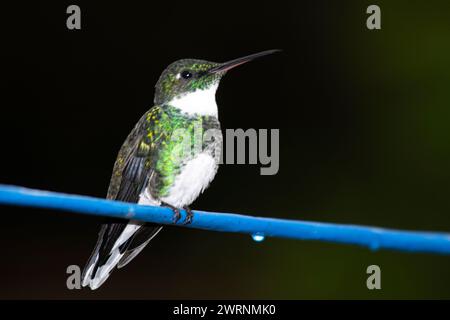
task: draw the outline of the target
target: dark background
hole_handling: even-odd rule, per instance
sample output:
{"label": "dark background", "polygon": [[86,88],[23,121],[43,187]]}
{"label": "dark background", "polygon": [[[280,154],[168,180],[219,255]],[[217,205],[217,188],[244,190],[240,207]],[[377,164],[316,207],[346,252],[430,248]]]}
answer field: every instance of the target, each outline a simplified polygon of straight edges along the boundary
{"label": "dark background", "polygon": [[[449,141],[450,101],[450,4],[445,1],[254,1],[198,2],[148,1],[143,3],[79,2],[2,4],[1,97],[1,153],[0,182],[56,191],[104,197],[118,148],[141,115],[152,106],[154,85],[163,69],[174,60],[187,57],[223,61],[266,49],[281,48],[283,52],[246,65],[230,72],[223,80],[217,95],[222,128],[280,128],[280,170],[276,176],[260,176],[257,165],[223,165],[211,187],[195,202],[192,208],[315,221],[364,224],[413,230],[450,231],[450,145]],[[270,238],[259,244],[248,236],[167,227],[133,263],[112,275],[98,291],[66,289],[67,265],[84,265],[95,243],[101,218],[61,212],[2,206],[1,211],[0,298],[158,298],[249,298],[257,299],[340,298],[450,298],[450,258],[445,256],[369,250],[351,246]],[[82,30],[74,31],[66,29],[66,7],[72,3],[82,7]],[[369,291],[366,287],[366,268],[375,263],[382,269],[382,291]],[[382,9],[382,30],[371,31],[366,28],[366,7],[377,3]]]}

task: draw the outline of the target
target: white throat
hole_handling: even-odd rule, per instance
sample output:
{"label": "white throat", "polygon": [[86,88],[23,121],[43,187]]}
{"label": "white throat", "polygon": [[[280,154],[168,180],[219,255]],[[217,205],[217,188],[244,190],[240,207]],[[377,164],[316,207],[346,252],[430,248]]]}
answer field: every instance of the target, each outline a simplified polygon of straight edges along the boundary
{"label": "white throat", "polygon": [[215,84],[204,90],[197,90],[193,92],[187,94],[180,97],[176,97],[169,102],[168,104],[178,109],[187,114],[191,115],[195,114],[203,116],[218,116],[218,110],[215,98],[215,94],[218,86],[218,84]]}

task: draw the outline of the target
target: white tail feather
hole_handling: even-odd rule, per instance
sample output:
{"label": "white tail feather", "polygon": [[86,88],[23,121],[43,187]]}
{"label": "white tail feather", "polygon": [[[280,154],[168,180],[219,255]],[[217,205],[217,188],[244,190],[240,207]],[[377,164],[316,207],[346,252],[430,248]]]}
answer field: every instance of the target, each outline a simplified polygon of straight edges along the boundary
{"label": "white tail feather", "polygon": [[[125,243],[142,227],[143,223],[136,221],[130,221],[121,233],[115,242],[109,254],[109,258],[103,265],[99,265],[94,275],[93,273],[99,259],[98,249],[102,242],[97,242],[97,252],[94,259],[91,258],[82,279],[82,286],[88,286],[93,290],[99,288],[108,278],[115,267],[120,268],[129,263],[133,258],[137,256],[153,237],[160,231],[162,227],[154,233],[152,237],[136,248],[132,250],[121,253],[119,249],[121,245]],[[156,201],[145,191],[140,197],[138,203],[141,204],[160,205],[160,202]]]}
{"label": "white tail feather", "polygon": [[92,263],[88,268],[82,280],[82,286],[89,286],[93,290],[94,290],[101,286],[106,280],[109,276],[111,272],[117,265],[124,254],[120,254],[119,248],[122,244],[129,240],[133,235],[142,225],[140,222],[130,221],[114,244],[113,248],[111,249],[109,258],[103,265],[99,266],[94,275],[93,272],[99,258],[98,253]]}
{"label": "white tail feather", "polygon": [[138,255],[151,240],[161,231],[162,227],[160,227],[149,239],[136,248],[129,252],[120,260],[117,266],[118,270],[119,269],[125,266]]}
{"label": "white tail feather", "polygon": [[109,276],[111,272],[116,266],[120,259],[124,255],[120,253],[119,249],[117,249],[112,252],[110,257],[108,259],[105,264],[98,268],[93,278],[89,281],[89,285],[92,290],[94,290],[101,286],[106,280]]}

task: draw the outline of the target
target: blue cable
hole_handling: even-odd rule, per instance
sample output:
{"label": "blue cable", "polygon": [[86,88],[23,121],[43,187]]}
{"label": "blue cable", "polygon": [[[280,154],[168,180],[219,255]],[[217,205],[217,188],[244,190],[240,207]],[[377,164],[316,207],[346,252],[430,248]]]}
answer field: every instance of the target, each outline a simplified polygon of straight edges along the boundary
{"label": "blue cable", "polygon": [[[315,240],[364,246],[373,250],[382,249],[387,249],[414,252],[424,252],[442,254],[450,254],[450,234],[435,232],[414,232],[355,225],[349,225],[257,217],[237,214],[195,211],[192,223],[188,225],[182,225],[187,213],[182,211],[182,216],[176,225],[191,228],[225,232],[234,232],[252,235],[257,242],[267,237],[277,237],[304,240]],[[38,190],[6,185],[0,185],[0,204],[43,208],[61,210],[86,214],[138,220],[160,224],[172,225],[172,210],[164,207],[146,206],[85,196],[73,195]]]}

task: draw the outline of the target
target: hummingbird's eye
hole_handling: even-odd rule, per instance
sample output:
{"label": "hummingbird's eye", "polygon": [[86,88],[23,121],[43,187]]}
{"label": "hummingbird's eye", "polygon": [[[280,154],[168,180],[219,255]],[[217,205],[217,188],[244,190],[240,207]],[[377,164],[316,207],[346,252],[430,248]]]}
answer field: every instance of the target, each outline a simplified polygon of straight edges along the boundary
{"label": "hummingbird's eye", "polygon": [[194,75],[188,70],[183,71],[181,73],[181,77],[185,78],[183,79],[188,79],[192,77]]}

